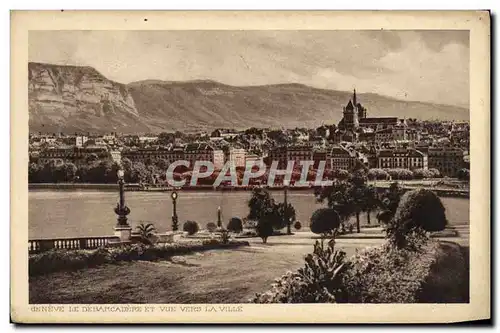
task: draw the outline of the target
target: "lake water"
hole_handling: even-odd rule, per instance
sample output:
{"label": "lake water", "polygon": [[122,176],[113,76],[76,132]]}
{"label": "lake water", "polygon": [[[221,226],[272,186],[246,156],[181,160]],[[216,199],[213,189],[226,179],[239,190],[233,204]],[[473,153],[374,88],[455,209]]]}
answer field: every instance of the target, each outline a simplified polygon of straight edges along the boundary
{"label": "lake water", "polygon": [[[29,190],[29,238],[45,238],[95,236],[112,235],[116,220],[116,216],[113,210],[118,200],[118,193],[113,191],[69,190]],[[209,222],[217,222],[217,207],[221,206],[222,218],[225,225],[232,216],[245,217],[248,213],[247,201],[250,197],[250,192],[243,191],[239,192],[191,192],[180,192],[177,203],[177,209],[180,225],[187,220],[197,221],[203,227]],[[169,192],[125,192],[126,205],[132,210],[129,216],[129,223],[134,227],[142,221],[154,223],[158,231],[163,232],[171,229],[172,203]],[[310,217],[315,210],[327,204],[316,203],[312,191],[304,191],[296,192],[290,191],[288,195],[289,200],[295,207],[297,218],[305,224],[309,223]],[[442,198],[450,224],[469,224],[469,199],[459,198]],[[272,191],[272,196],[278,201],[283,201],[283,191]]]}

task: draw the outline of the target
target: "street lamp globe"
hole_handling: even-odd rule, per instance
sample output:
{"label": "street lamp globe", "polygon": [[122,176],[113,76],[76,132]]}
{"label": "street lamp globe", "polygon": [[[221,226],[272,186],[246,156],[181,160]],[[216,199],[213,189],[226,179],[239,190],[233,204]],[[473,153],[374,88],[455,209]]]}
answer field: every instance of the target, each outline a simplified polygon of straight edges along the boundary
{"label": "street lamp globe", "polygon": [[117,172],[117,175],[119,179],[123,179],[124,177],[124,171],[121,169],[120,168]]}
{"label": "street lamp globe", "polygon": [[173,191],[171,194],[171,198],[174,200],[178,199],[177,198],[177,192]]}

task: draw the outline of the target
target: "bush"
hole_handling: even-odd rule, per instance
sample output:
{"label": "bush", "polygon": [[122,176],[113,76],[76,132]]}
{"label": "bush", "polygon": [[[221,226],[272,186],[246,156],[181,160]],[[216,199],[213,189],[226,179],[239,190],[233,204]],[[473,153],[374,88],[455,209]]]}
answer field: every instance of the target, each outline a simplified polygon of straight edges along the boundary
{"label": "bush", "polygon": [[294,224],[294,228],[297,230],[300,230],[302,226],[300,221],[296,221]]}
{"label": "bush", "polygon": [[417,189],[419,190],[408,191],[402,196],[395,214],[387,229],[387,236],[399,247],[403,247],[407,245],[406,236],[411,233],[415,232],[417,233],[425,231],[430,232],[438,231],[442,230],[446,227],[447,221],[444,207],[439,197],[432,191],[425,189]]}
{"label": "bush", "polygon": [[212,233],[212,232],[216,231],[217,227],[217,226],[214,222],[211,222],[207,223],[206,227],[208,231]]}
{"label": "bush", "polygon": [[202,241],[202,244],[205,245],[216,245],[221,244],[221,241],[217,239],[206,239]]}
{"label": "bush", "polygon": [[356,254],[351,260],[352,268],[346,272],[345,280],[349,303],[414,303],[420,301],[419,294],[424,283],[429,275],[437,254],[438,243],[430,241],[423,244],[418,251],[407,249],[397,249],[388,244],[378,247],[364,249]]}
{"label": "bush", "polygon": [[414,170],[413,171],[413,178],[418,180],[426,178],[430,178],[431,174],[428,170],[422,169],[416,169]]}
{"label": "bush", "polygon": [[441,174],[439,170],[434,168],[432,168],[428,169],[428,170],[431,176],[429,177],[432,178],[440,178],[441,176]]}
{"label": "bush", "polygon": [[230,236],[229,231],[230,230],[222,229],[220,231],[220,242],[223,244],[228,244],[230,240]]}
{"label": "bush", "polygon": [[324,239],[320,242],[316,240],[313,253],[306,256],[305,261],[305,266],[295,273],[289,272],[278,279],[274,283],[271,290],[262,294],[258,294],[251,301],[254,303],[338,303],[345,302],[347,298],[345,286],[345,276],[350,267],[349,263],[345,261],[345,252],[334,249],[334,240],[329,241],[327,247],[324,246]]}
{"label": "bush", "polygon": [[402,169],[398,168],[400,169],[384,169],[384,171],[386,171],[388,173],[392,180],[409,180],[413,179],[413,172],[407,169]]}
{"label": "bush", "polygon": [[389,179],[389,175],[386,171],[382,169],[378,169],[374,168],[375,169],[370,169],[367,174],[367,178],[370,180],[387,180]]}
{"label": "bush", "polygon": [[349,178],[350,174],[347,170],[341,169],[336,169],[338,170],[334,170],[333,174],[334,178],[340,179],[341,180],[345,180]]}
{"label": "bush", "polygon": [[315,211],[311,217],[311,221],[310,228],[313,233],[326,235],[332,233],[334,229],[338,229],[341,221],[339,216],[337,212],[330,208],[322,208]]}
{"label": "bush", "polygon": [[470,173],[469,169],[463,168],[459,170],[457,174],[457,177],[459,180],[468,181],[470,180]]}
{"label": "bush", "polygon": [[187,232],[189,234],[187,235],[192,235],[196,234],[199,230],[199,226],[197,222],[193,221],[186,221],[183,226],[183,231]]}
{"label": "bush", "polygon": [[232,232],[239,233],[243,230],[243,225],[242,220],[238,217],[232,217],[229,222],[227,228],[228,230]]}

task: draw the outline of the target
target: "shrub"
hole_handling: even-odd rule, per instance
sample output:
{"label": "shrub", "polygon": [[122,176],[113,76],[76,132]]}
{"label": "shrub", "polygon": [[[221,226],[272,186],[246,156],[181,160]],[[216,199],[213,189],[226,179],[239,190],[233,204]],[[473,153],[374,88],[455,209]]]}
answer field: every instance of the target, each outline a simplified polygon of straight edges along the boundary
{"label": "shrub", "polygon": [[432,168],[428,169],[428,170],[431,176],[429,177],[432,178],[437,178],[441,177],[441,174],[439,170],[434,168]]}
{"label": "shrub", "polygon": [[249,237],[257,237],[258,235],[258,233],[254,230],[246,230],[241,233],[240,232],[240,236]]}
{"label": "shrub", "polygon": [[140,239],[142,243],[150,245],[152,242],[151,240],[154,235],[155,230],[156,230],[153,224],[151,223],[146,224],[142,223],[141,223],[135,228],[138,230]]}
{"label": "shrub", "polygon": [[302,226],[300,221],[296,221],[294,224],[294,228],[297,230],[300,230]]}
{"label": "shrub", "polygon": [[457,178],[460,180],[462,180],[466,181],[470,180],[470,173],[469,169],[463,168],[459,170],[457,174]]}
{"label": "shrub", "polygon": [[367,174],[367,178],[370,180],[385,180],[389,179],[389,175],[385,170],[381,169],[373,168],[375,169],[370,169]]}
{"label": "shrub", "polygon": [[389,175],[393,180],[409,180],[413,179],[413,172],[407,169],[403,169],[397,168],[399,169],[384,169]]}
{"label": "shrub", "polygon": [[339,216],[337,212],[330,208],[322,208],[315,211],[311,217],[311,221],[310,228],[313,233],[326,235],[332,233],[334,229],[338,229],[341,221]]}
{"label": "shrub", "polygon": [[379,223],[381,222],[385,224],[388,224],[392,218],[394,214],[389,210],[384,210],[380,212],[379,212],[376,217]]}
{"label": "shrub", "polygon": [[230,240],[230,236],[229,231],[230,230],[222,229],[220,231],[220,242],[223,244],[228,244]]}
{"label": "shrub", "polygon": [[217,239],[206,239],[202,241],[202,244],[205,245],[216,245],[221,244],[221,241]]}
{"label": "shrub", "polygon": [[340,179],[341,180],[345,180],[349,178],[350,174],[347,170],[341,169],[336,169],[338,170],[334,170],[334,175],[333,173],[334,178]]}
{"label": "shrub", "polygon": [[445,209],[439,197],[432,191],[425,189],[420,189],[407,192],[402,196],[395,214],[387,229],[387,235],[396,246],[401,247],[408,245],[407,239],[407,235],[413,233],[420,233],[424,231],[431,232],[443,230],[446,227],[447,221],[445,213]]}
{"label": "shrub", "polygon": [[418,251],[407,249],[398,249],[393,247],[388,243],[378,247],[368,248],[360,251],[351,259],[352,265],[351,269],[347,271],[345,279],[348,298],[348,303],[414,303],[420,301],[419,296],[422,286],[429,274],[436,257],[438,247],[438,243],[430,241],[423,244]]}
{"label": "shrub", "polygon": [[345,302],[347,298],[345,287],[345,273],[350,269],[350,263],[345,261],[345,252],[334,249],[334,239],[328,242],[328,247],[324,247],[324,240],[315,242],[313,253],[306,256],[305,261],[305,266],[294,273],[288,272],[280,278],[276,280],[269,291],[261,294],[257,294],[251,301],[254,303],[338,303]]}
{"label": "shrub", "polygon": [[428,170],[422,169],[417,169],[413,170],[413,178],[416,179],[421,179],[428,178],[432,175],[431,174]]}
{"label": "shrub", "polygon": [[207,223],[206,227],[208,231],[212,233],[212,232],[216,231],[217,227],[217,226],[214,222],[211,222]]}
{"label": "shrub", "polygon": [[187,235],[192,235],[196,234],[199,230],[199,226],[197,222],[193,221],[186,221],[183,226],[183,231],[187,232],[189,234]]}
{"label": "shrub", "polygon": [[243,229],[243,225],[242,220],[238,217],[232,217],[229,222],[227,228],[228,230],[236,233],[240,233]]}

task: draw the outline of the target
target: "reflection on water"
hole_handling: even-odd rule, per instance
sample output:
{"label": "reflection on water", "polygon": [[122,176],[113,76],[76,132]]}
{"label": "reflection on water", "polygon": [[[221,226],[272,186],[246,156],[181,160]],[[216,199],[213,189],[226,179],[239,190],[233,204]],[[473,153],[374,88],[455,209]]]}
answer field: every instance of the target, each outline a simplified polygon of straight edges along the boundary
{"label": "reflection on water", "polygon": [[[116,216],[113,210],[118,200],[118,193],[111,191],[73,190],[31,190],[29,194],[29,238],[71,237],[109,235],[113,234],[113,228],[116,222]],[[248,212],[247,202],[250,196],[250,192],[216,192],[208,191],[206,192],[181,192],[178,199],[177,210],[181,224],[187,220],[193,220],[198,222],[203,226],[210,222],[215,222],[217,218],[217,206],[221,207],[223,221],[227,221],[234,216],[245,217]],[[159,232],[170,230],[171,225],[172,205],[169,192],[126,192],[126,202],[131,210],[129,220],[133,227],[142,221],[154,223]],[[298,220],[308,225],[312,212],[325,204],[316,203],[312,191],[303,191],[297,192],[289,191],[289,200],[295,207]],[[469,200],[461,198],[442,198],[444,204],[447,209],[447,216],[451,224],[466,224],[469,220]],[[283,201],[283,191],[272,191],[272,196],[278,201]]]}

